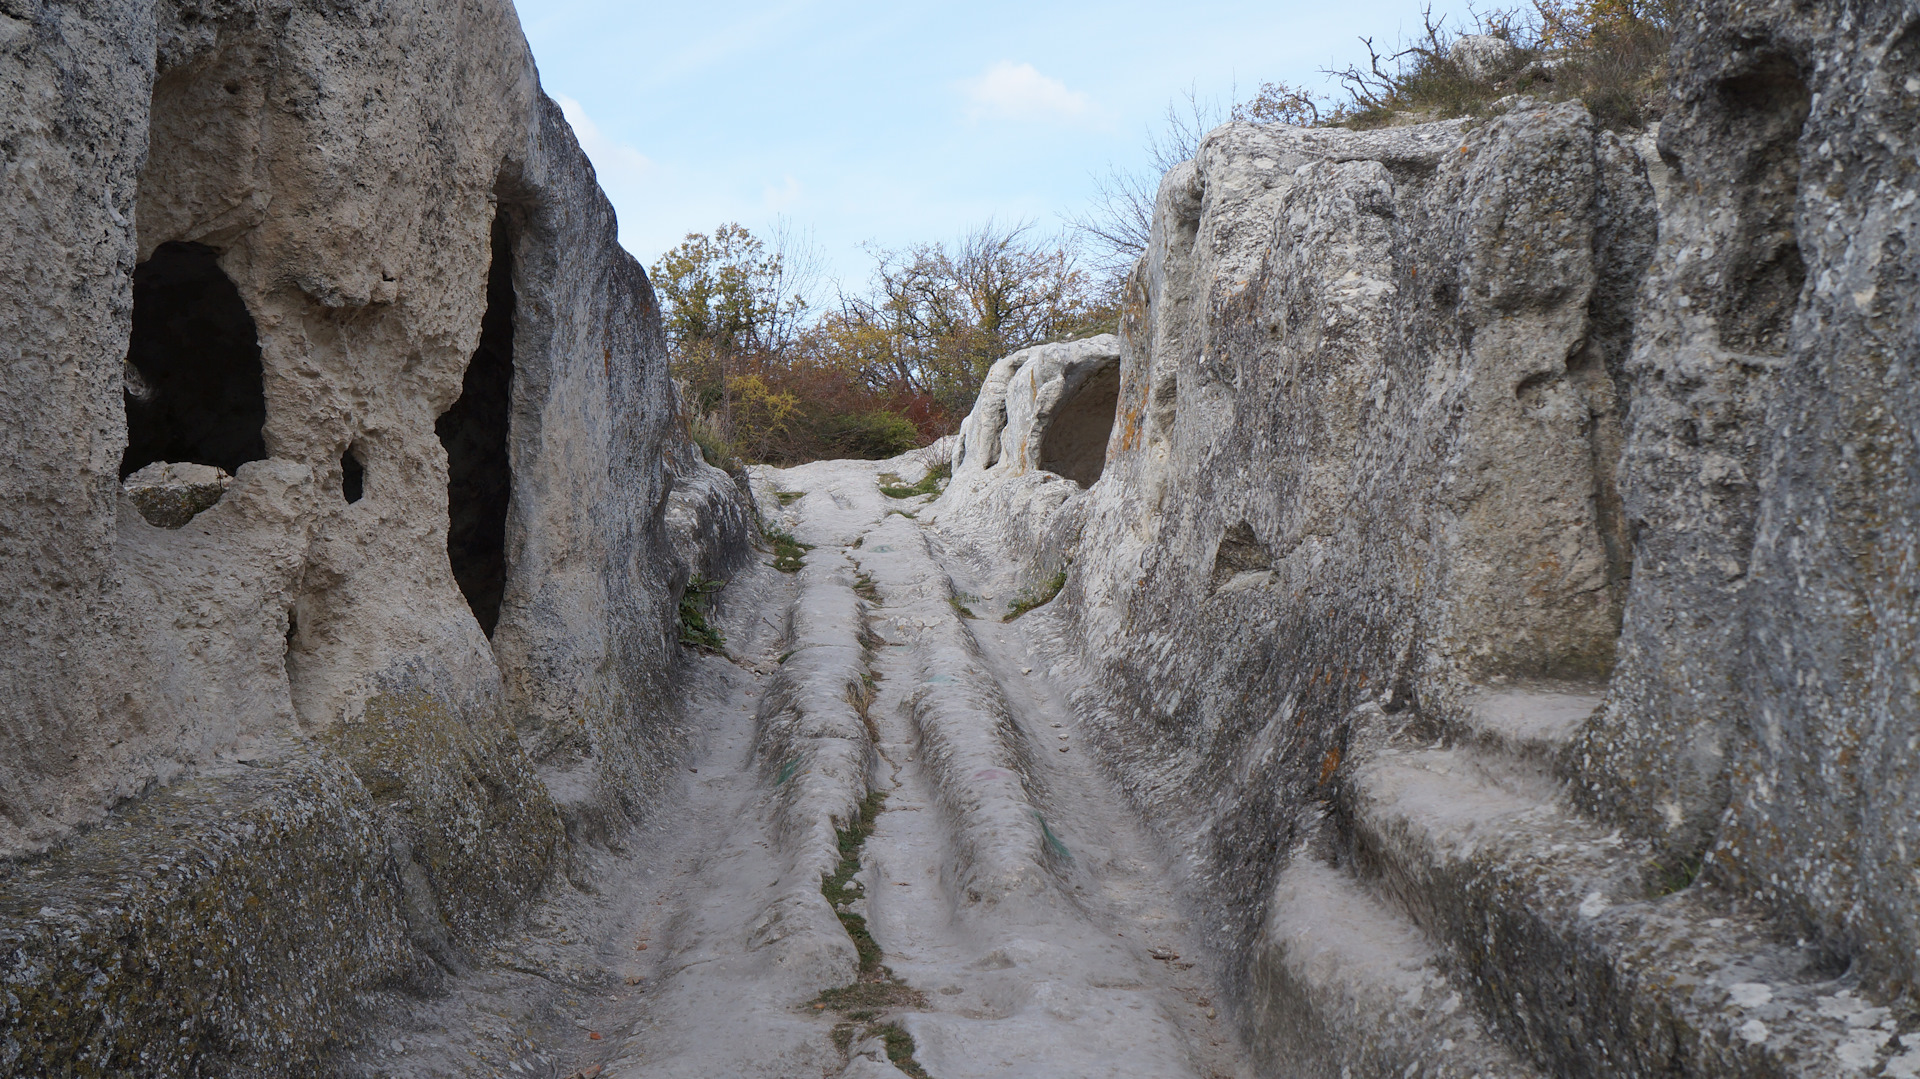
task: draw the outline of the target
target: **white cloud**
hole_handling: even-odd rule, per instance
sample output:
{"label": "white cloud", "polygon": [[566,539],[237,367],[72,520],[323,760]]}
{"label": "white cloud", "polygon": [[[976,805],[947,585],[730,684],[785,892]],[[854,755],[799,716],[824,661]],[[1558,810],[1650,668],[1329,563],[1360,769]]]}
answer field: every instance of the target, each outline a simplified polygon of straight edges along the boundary
{"label": "white cloud", "polygon": [[991,66],[980,76],[962,81],[959,86],[969,101],[969,115],[976,119],[991,116],[1025,120],[1076,119],[1092,113],[1094,103],[1085,93],[1070,90],[1063,82],[1042,74],[1032,64],[1001,61]]}
{"label": "white cloud", "polygon": [[582,148],[592,162],[601,185],[611,193],[614,187],[636,184],[654,171],[654,163],[637,149],[605,135],[589,117],[580,102],[561,94],[556,99]]}

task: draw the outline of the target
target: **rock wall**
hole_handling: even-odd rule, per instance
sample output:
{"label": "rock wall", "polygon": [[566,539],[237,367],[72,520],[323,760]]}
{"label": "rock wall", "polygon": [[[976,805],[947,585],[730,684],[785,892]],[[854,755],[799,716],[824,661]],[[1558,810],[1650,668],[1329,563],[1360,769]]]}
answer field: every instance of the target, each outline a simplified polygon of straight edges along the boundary
{"label": "rock wall", "polygon": [[[1249,1038],[1282,1064],[1374,1075],[1447,1066],[1505,1074],[1466,1034],[1393,1003],[1361,959],[1310,961],[1362,907],[1432,948],[1433,982],[1397,983],[1402,1002],[1451,983],[1482,1009],[1479,1025],[1556,1074],[1916,1074],[1884,1012],[1920,971],[1911,834],[1920,683],[1911,679],[1914,504],[1906,359],[1916,354],[1914,146],[1920,6],[1709,2],[1685,17],[1673,60],[1674,113],[1659,132],[1624,136],[1597,129],[1582,105],[1515,102],[1499,117],[1356,132],[1231,123],[1161,184],[1150,247],[1129,280],[1120,339],[1010,357],[995,367],[957,446],[939,525],[1040,582],[1066,569],[1065,589],[1042,618],[1089,680],[1079,704],[1103,726],[1105,759],[1196,867],[1191,888],[1225,960]],[[1037,470],[1036,446],[1094,354],[1118,357],[1118,402],[1102,470],[1089,486]],[[1679,984],[1647,955],[1695,954]]]}
{"label": "rock wall", "polygon": [[[1118,404],[1103,477],[1091,490],[1029,479],[1030,499],[1062,498],[1076,506],[1054,547],[1074,558],[1064,597],[1108,695],[1122,767],[1177,803],[1199,834],[1239,934],[1249,933],[1278,854],[1296,844],[1343,739],[1341,716],[1373,697],[1443,709],[1469,682],[1518,677],[1598,677],[1611,662],[1624,567],[1610,543],[1617,528],[1604,449],[1617,442],[1616,354],[1589,332],[1596,321],[1620,317],[1596,285],[1600,260],[1644,264],[1651,237],[1651,191],[1636,157],[1574,105],[1519,110],[1474,130],[1456,122],[1363,134],[1238,124],[1219,129],[1162,184],[1151,249],[1128,283]],[[1006,460],[976,477],[962,456],[952,496],[1032,465],[1006,450]],[[1030,362],[1008,377],[1008,396],[1028,392]],[[1239,848],[1251,839],[1265,849],[1252,860]]]}
{"label": "rock wall", "polygon": [[425,984],[503,926],[564,861],[569,841],[599,837],[642,809],[680,734],[670,696],[678,591],[693,572],[724,574],[752,529],[746,497],[688,449],[678,426],[656,302],[640,266],[616,245],[614,216],[557,107],[545,97],[510,4],[492,1],[402,8],[272,2],[75,5],[35,1],[0,10],[0,80],[7,88],[0,310],[7,507],[0,533],[0,852],[5,883],[0,920],[0,1073],[306,1074],[355,993],[381,984]]}

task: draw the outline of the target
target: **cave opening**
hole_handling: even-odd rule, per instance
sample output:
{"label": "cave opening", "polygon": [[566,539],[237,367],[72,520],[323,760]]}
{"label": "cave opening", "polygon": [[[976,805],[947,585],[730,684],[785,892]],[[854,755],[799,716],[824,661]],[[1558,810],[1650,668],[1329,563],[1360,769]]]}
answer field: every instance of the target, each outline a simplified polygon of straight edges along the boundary
{"label": "cave opening", "polygon": [[461,395],[435,426],[448,458],[448,552],[454,576],[484,634],[491,638],[497,624],[506,580],[506,527],[512,484],[508,444],[511,410],[515,300],[510,239],[503,215],[495,218],[491,239],[491,258],[479,344],[466,370]]}
{"label": "cave opening", "polygon": [[128,443],[119,467],[122,479],[155,462],[211,465],[233,475],[244,462],[266,458],[263,430],[266,417],[263,366],[256,325],[234,283],[219,266],[215,249],[196,243],[164,243],[134,269],[131,335],[123,374]]}
{"label": "cave opening", "polygon": [[1077,391],[1060,405],[1042,438],[1038,466],[1088,487],[1098,480],[1104,469],[1107,448],[1118,406],[1120,373],[1117,361],[1105,365],[1083,381]]}
{"label": "cave opening", "polygon": [[365,469],[357,447],[350,446],[343,454],[340,463],[342,475],[342,494],[345,502],[352,504],[359,502],[364,497]]}

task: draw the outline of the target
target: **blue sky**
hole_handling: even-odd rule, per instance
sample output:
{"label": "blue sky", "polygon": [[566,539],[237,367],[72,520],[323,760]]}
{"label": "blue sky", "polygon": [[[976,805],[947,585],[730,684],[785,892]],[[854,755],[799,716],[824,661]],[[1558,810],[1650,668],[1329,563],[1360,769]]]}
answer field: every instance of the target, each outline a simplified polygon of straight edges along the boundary
{"label": "blue sky", "polygon": [[[647,265],[685,234],[735,220],[762,234],[781,220],[813,237],[829,275],[857,286],[868,266],[862,243],[890,246],[949,238],[988,219],[1029,219],[1049,231],[1086,205],[1108,163],[1131,168],[1145,160],[1144,140],[1171,100],[1192,88],[1205,100],[1250,95],[1264,79],[1324,87],[1319,69],[1363,59],[1358,34],[1388,44],[1419,29],[1419,0],[1343,0],[1331,3],[1023,3],[913,4],[812,0],[667,5],[614,0],[520,0],[519,11],[547,92],[564,106],[620,216],[622,242]],[[1465,4],[1436,2],[1435,13],[1464,10]]]}

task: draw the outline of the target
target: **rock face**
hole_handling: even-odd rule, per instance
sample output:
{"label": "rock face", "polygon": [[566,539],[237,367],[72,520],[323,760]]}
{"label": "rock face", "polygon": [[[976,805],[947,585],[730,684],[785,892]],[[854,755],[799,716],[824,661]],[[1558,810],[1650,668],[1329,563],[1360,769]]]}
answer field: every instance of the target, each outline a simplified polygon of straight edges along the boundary
{"label": "rock face", "polygon": [[0,631],[0,854],[7,855],[0,915],[0,1070],[12,1074],[305,1074],[354,993],[387,983],[425,984],[495,932],[565,861],[568,841],[599,836],[645,806],[680,734],[670,702],[678,591],[693,572],[723,576],[753,527],[743,494],[689,451],[678,429],[656,302],[558,108],[544,96],[510,4],[398,9],[268,2],[24,4],[0,12],[0,82],[7,86],[0,326],[6,453]]}
{"label": "rock face", "polygon": [[[1078,703],[1102,722],[1106,760],[1197,867],[1192,888],[1234,973],[1243,1030],[1276,1062],[1363,1074],[1508,1074],[1488,1036],[1555,1074],[1920,1074],[1888,1013],[1920,973],[1912,857],[1919,692],[1912,678],[1915,497],[1906,432],[1920,417],[1902,364],[1917,351],[1912,234],[1920,205],[1913,163],[1920,8],[1910,2],[1818,11],[1785,3],[1710,3],[1685,23],[1673,65],[1677,107],[1664,130],[1630,141],[1598,129],[1581,105],[1519,103],[1498,118],[1357,133],[1232,123],[1162,182],[1149,250],[1130,278],[1121,336],[1002,360],[963,429],[939,525],[1041,581],[1067,569],[1061,598],[1043,614],[1099,686]],[[1033,449],[1102,356],[1118,352],[1117,410],[1095,483],[1047,474]],[[1481,1018],[1441,1022],[1421,1000],[1457,992]],[[1683,949],[1690,973],[1676,984],[1665,960]],[[1388,963],[1377,941],[1414,940]]]}

